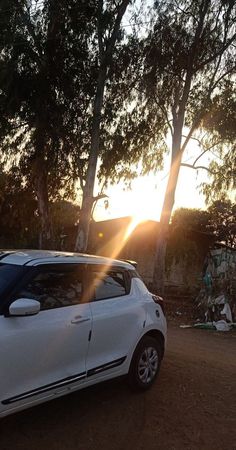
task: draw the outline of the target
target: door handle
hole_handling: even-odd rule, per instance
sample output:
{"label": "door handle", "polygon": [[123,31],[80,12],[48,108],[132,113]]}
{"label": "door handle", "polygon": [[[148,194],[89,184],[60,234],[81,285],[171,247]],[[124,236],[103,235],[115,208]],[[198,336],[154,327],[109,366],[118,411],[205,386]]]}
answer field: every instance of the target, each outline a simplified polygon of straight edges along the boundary
{"label": "door handle", "polygon": [[75,316],[71,321],[72,324],[76,324],[86,322],[90,320],[90,318],[89,317],[85,317],[78,315],[79,316]]}

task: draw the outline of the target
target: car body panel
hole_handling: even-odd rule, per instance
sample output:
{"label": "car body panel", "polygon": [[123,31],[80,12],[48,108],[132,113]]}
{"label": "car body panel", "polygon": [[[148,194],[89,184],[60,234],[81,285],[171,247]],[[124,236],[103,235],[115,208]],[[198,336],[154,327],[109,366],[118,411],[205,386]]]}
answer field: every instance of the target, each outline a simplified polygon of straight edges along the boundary
{"label": "car body panel", "polygon": [[[1,366],[0,400],[2,401],[13,398],[42,387],[51,383],[55,383],[62,379],[86,373],[85,363],[89,344],[89,335],[91,328],[91,317],[90,304],[81,304],[67,307],[42,311],[36,315],[28,317],[8,317],[0,316],[0,331],[1,335],[0,360],[5,362]],[[82,323],[72,323],[76,316],[78,316],[90,319]],[[32,399],[30,397],[21,400],[26,403]],[[17,403],[13,401],[6,403],[6,409],[8,404]],[[47,395],[51,395],[49,391]]]}
{"label": "car body panel", "polygon": [[[119,358],[127,358],[129,351],[129,346],[133,347],[134,343],[141,334],[146,318],[146,308],[141,301],[137,301],[138,293],[133,279],[129,295],[113,298],[91,303],[91,311],[93,320],[92,335],[88,353],[86,366],[89,371],[94,365],[94,361],[97,361],[100,365],[113,360],[119,360]],[[113,370],[114,372],[118,369],[114,366]]]}
{"label": "car body panel", "polygon": [[[108,271],[112,267],[125,272],[128,278],[133,274],[125,295],[94,301],[92,294],[83,298],[83,302],[63,307],[54,307],[50,309],[40,310],[38,314],[22,317],[8,317],[9,304],[17,298],[8,296],[0,313],[0,358],[1,362],[0,383],[0,418],[9,414],[108,379],[128,374],[133,354],[140,340],[148,333],[156,331],[162,335],[164,344],[166,340],[166,319],[159,304],[155,304],[149,291],[134,270],[133,266],[126,262],[100,257],[61,252],[23,250],[14,252],[0,252],[0,263],[20,265],[30,272],[21,279],[27,280],[35,273],[52,264],[56,266],[76,264],[85,267],[85,272],[90,271],[92,266],[106,266]],[[86,283],[91,283],[86,274]]]}

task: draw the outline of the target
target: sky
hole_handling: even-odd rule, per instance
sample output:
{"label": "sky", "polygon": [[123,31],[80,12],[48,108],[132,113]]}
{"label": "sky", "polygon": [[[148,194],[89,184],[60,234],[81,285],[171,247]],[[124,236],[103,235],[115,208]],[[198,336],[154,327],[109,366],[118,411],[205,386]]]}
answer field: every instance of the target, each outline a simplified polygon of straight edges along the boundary
{"label": "sky", "polygon": [[[159,220],[167,182],[170,163],[170,157],[166,157],[163,171],[156,174],[152,173],[144,177],[139,177],[133,181],[131,189],[127,189],[122,181],[115,186],[109,186],[105,192],[109,198],[109,206],[106,211],[104,205],[104,200],[100,200],[97,205],[94,214],[94,219],[97,221],[127,216],[131,216],[135,217],[137,221],[148,220]],[[202,209],[206,208],[204,196],[200,191],[200,183],[208,181],[208,174],[206,170],[201,170],[197,171],[183,166],[180,171],[176,193],[174,210],[181,207]],[[184,157],[182,162],[187,162],[191,164],[200,152],[195,143],[191,142],[188,151]],[[202,165],[209,165],[210,156],[205,156],[198,162]]]}

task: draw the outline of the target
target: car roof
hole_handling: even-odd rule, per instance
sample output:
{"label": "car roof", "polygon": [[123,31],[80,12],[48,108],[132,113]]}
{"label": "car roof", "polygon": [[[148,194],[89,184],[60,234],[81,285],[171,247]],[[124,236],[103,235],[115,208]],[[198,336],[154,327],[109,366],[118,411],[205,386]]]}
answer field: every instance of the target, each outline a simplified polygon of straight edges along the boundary
{"label": "car roof", "polygon": [[120,266],[127,269],[133,269],[132,265],[124,261],[99,256],[84,254],[67,252],[44,250],[26,250],[0,250],[0,263],[13,264],[23,266],[34,266],[43,264],[60,263],[77,263],[92,264],[115,265]]}

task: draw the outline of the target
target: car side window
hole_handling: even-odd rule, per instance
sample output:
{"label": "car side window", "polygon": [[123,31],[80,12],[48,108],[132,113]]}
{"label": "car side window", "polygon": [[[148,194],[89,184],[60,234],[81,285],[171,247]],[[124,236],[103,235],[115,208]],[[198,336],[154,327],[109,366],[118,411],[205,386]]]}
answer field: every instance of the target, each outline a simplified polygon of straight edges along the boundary
{"label": "car side window", "polygon": [[47,266],[47,268],[38,269],[40,270],[31,281],[17,293],[17,297],[34,299],[40,302],[41,306],[41,310],[44,310],[62,307],[78,304],[81,300],[83,292],[83,269],[75,265],[66,267],[58,268]]}
{"label": "car side window", "polygon": [[93,269],[92,273],[94,289],[94,301],[116,297],[123,296],[127,294],[127,290],[126,286],[125,275],[123,271],[115,270],[110,270],[106,272],[102,272],[94,270]]}

